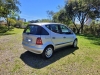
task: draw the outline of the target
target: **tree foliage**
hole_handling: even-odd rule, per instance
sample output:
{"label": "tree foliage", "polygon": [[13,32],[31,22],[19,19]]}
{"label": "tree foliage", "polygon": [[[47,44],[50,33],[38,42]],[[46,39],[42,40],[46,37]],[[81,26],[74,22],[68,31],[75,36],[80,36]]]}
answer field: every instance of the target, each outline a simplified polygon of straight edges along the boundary
{"label": "tree foliage", "polygon": [[17,20],[19,21],[16,21],[15,27],[20,28],[22,28],[22,25],[25,23],[21,20]]}
{"label": "tree foliage", "polygon": [[49,11],[48,9],[47,13],[50,20],[52,20],[52,18],[54,14],[54,12],[53,11]]}
{"label": "tree foliage", "polygon": [[[94,19],[100,18],[100,0],[67,0],[64,2],[66,2],[64,7],[65,8],[61,9],[53,15],[53,21],[56,22],[65,23],[66,24],[73,23],[74,27],[77,31],[77,33],[81,33],[79,32],[83,33],[83,29],[85,24],[89,18]],[[79,25],[77,25],[76,21],[77,21],[81,24]]]}
{"label": "tree foliage", "polygon": [[16,20],[9,18],[8,17],[8,21],[10,26],[14,26],[16,24]]}
{"label": "tree foliage", "polygon": [[43,19],[39,20],[39,22],[51,22],[51,20],[49,19]]}
{"label": "tree foliage", "polygon": [[100,18],[100,0],[83,0],[91,9],[89,16],[94,19],[96,18]]}
{"label": "tree foliage", "polygon": [[[66,15],[71,21],[72,19],[72,21],[74,25],[77,30],[77,33],[81,32],[80,31],[80,29],[82,33],[83,31],[84,23],[86,22],[89,16],[90,6],[89,6],[86,4],[85,4],[83,0],[74,0],[72,1],[71,1],[65,4]],[[75,22],[76,22],[77,19],[80,23],[80,27],[78,28]]]}
{"label": "tree foliage", "polygon": [[12,11],[15,12],[20,12],[19,7],[18,9],[18,5],[20,5],[19,1],[17,0],[0,0],[0,17],[8,17],[6,16],[11,15]]}
{"label": "tree foliage", "polygon": [[53,17],[53,20],[54,22],[58,22],[63,23],[69,25],[70,21],[71,20],[67,18],[66,13],[64,9],[59,10],[61,11],[55,13]]}
{"label": "tree foliage", "polygon": [[9,22],[9,18],[11,18],[15,19],[14,13],[18,12],[16,13],[20,12],[18,5],[20,5],[20,2],[17,0],[0,0],[0,19],[1,17],[5,18],[6,22],[7,20],[8,30],[9,30],[10,23]]}

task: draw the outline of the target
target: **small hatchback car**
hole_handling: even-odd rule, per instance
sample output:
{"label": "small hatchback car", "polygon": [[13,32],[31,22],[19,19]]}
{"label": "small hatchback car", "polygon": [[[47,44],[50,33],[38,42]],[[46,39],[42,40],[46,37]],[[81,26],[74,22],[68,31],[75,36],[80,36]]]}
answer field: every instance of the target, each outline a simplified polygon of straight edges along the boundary
{"label": "small hatchback car", "polygon": [[23,46],[25,49],[30,51],[31,52],[38,54],[42,54],[43,57],[48,59],[49,58],[52,56],[55,50],[56,49],[67,46],[72,45],[73,47],[77,47],[77,40],[76,36],[72,30],[70,29],[65,25],[58,23],[33,23],[29,24],[26,28],[23,33],[23,40],[22,42]]}

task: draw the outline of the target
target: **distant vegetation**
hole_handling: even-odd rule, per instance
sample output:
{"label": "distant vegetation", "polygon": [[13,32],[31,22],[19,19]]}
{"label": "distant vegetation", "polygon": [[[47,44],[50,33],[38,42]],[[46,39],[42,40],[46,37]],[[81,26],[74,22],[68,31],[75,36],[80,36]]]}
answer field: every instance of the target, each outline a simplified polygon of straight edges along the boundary
{"label": "distant vegetation", "polygon": [[20,11],[18,7],[19,4],[20,6],[20,2],[17,0],[0,0],[0,18],[4,18],[5,19],[7,24],[6,24],[8,28],[9,31],[10,27],[14,25],[15,23],[16,25],[16,16],[19,16],[16,14],[20,12]]}
{"label": "distant vegetation", "polygon": [[[28,23],[46,22],[51,22],[62,23],[68,25],[68,27],[70,27],[75,33],[88,34],[93,35],[100,36],[100,21],[99,23],[100,17],[100,0],[66,0],[64,7],[60,7],[59,5],[58,9],[59,7],[59,11],[57,12],[49,11],[51,10],[46,11],[48,15],[48,19],[42,19],[32,20],[28,22],[24,22],[21,20],[19,20],[20,16],[18,14],[21,12],[18,6],[21,5],[19,1],[20,0],[0,0],[0,18],[4,18],[6,20],[4,21],[0,21],[0,33],[5,32],[14,28],[15,27],[20,28],[24,28],[26,27]],[[93,21],[88,25],[85,24],[90,17]],[[79,25],[75,22],[78,21],[80,24]],[[96,21],[97,19],[97,23]]]}
{"label": "distant vegetation", "polygon": [[[19,1],[20,0],[0,0],[0,17],[1,21],[0,19],[0,33],[3,33],[14,28],[14,27],[21,28],[25,28],[28,23],[29,22],[24,22],[21,20],[19,20],[20,16],[18,14],[21,12],[18,6],[21,5]],[[1,19],[2,17],[4,20]]]}
{"label": "distant vegetation", "polygon": [[[100,25],[99,23],[91,22],[90,26],[88,25],[89,26],[85,25],[85,24],[90,17],[91,19],[97,21],[95,20],[100,19],[100,10],[99,12],[100,8],[100,0],[67,0],[65,3],[64,7],[63,8],[59,8],[59,11],[58,12],[48,11],[47,12],[47,13],[50,18],[50,20],[52,16],[52,21],[54,22],[58,22],[66,24],[74,30],[72,31],[74,31],[79,34],[80,33],[85,33],[85,34],[89,33],[97,35],[100,34],[99,31],[100,33]],[[76,22],[77,21],[79,21],[80,24],[78,26]]]}

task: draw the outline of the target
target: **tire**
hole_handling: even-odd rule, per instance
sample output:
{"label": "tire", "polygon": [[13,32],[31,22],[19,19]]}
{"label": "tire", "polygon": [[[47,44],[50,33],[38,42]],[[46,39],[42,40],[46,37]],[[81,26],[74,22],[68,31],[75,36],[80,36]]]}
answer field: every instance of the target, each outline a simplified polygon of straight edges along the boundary
{"label": "tire", "polygon": [[78,43],[77,39],[75,39],[72,46],[75,48],[77,47],[77,43]]}
{"label": "tire", "polygon": [[43,58],[48,59],[52,57],[54,51],[53,47],[49,46],[47,47],[46,47],[42,54]]}

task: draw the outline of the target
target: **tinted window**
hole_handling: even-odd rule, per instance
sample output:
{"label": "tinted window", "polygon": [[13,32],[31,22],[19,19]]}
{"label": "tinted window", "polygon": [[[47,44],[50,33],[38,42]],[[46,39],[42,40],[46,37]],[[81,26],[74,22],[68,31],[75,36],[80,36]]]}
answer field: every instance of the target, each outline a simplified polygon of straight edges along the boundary
{"label": "tinted window", "polygon": [[41,31],[41,35],[49,35],[49,34],[45,29],[41,27],[42,28]]}
{"label": "tinted window", "polygon": [[46,25],[47,28],[51,30],[50,27],[50,25]]}
{"label": "tinted window", "polygon": [[60,33],[61,32],[59,28],[59,25],[53,24],[49,25],[47,25],[45,26],[53,32],[58,33]]}
{"label": "tinted window", "polygon": [[60,25],[61,33],[64,34],[71,34],[72,33],[66,26],[62,25]]}
{"label": "tinted window", "polygon": [[40,26],[36,25],[28,25],[24,31],[24,33],[37,35],[40,35],[40,28],[41,30]]}
{"label": "tinted window", "polygon": [[24,33],[37,35],[49,35],[49,34],[45,29],[40,26],[36,25],[28,25],[24,31]]}

